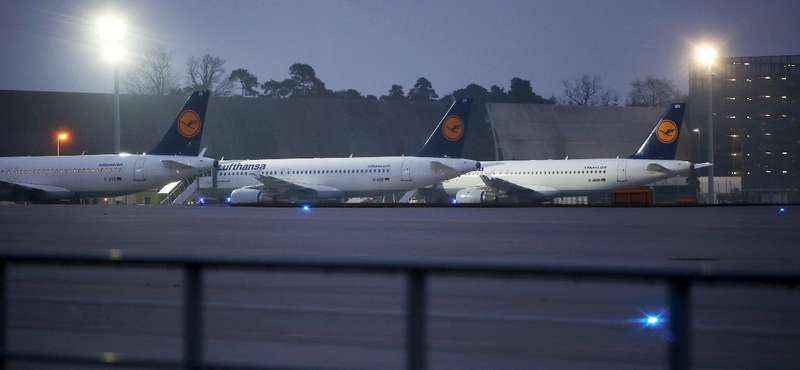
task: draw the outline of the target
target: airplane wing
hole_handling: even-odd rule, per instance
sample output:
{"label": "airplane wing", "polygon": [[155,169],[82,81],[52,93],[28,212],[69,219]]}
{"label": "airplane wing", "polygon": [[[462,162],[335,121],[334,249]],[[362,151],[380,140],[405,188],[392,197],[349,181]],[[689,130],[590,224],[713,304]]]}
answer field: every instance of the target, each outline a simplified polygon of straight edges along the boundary
{"label": "airplane wing", "polygon": [[256,185],[249,188],[257,188],[267,193],[272,196],[283,194],[294,188],[296,185],[293,183],[275,177],[254,173],[251,175],[256,178],[263,185]]}
{"label": "airplane wing", "polygon": [[523,185],[515,183],[496,177],[490,177],[486,175],[479,176],[486,186],[497,191],[504,193],[516,193],[524,197],[536,198],[545,197],[552,197],[560,192],[556,189],[551,187],[535,185]]}
{"label": "airplane wing", "polygon": [[342,193],[341,190],[333,187],[314,184],[309,184],[297,183],[277,178],[272,176],[268,176],[256,173],[251,174],[262,184],[248,187],[249,188],[258,189],[271,196],[277,196],[289,193],[297,194],[312,191],[318,194],[324,193],[329,194]]}
{"label": "airplane wing", "polygon": [[65,188],[55,186],[38,184],[34,184],[0,180],[0,195],[6,195],[18,192],[35,192],[41,194],[53,193],[64,194],[72,194],[72,191]]}

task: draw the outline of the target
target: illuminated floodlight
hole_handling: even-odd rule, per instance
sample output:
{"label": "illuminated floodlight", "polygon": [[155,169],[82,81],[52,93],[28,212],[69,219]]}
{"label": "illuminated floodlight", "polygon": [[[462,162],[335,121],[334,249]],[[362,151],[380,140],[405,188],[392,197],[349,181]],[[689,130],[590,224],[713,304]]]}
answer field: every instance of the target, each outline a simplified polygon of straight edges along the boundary
{"label": "illuminated floodlight", "polygon": [[305,211],[310,211],[310,205],[305,204],[307,205],[302,205],[302,210]]}
{"label": "illuminated floodlight", "polygon": [[109,40],[116,40],[120,39],[122,35],[126,30],[126,25],[118,18],[110,16],[99,19],[97,28],[99,35],[103,38]]}
{"label": "illuminated floodlight", "polygon": [[125,52],[121,45],[115,44],[111,44],[105,46],[103,50],[103,57],[107,60],[114,62],[121,60],[125,56]]}
{"label": "illuminated floodlight", "polygon": [[697,51],[697,56],[700,61],[706,64],[710,65],[717,56],[717,51],[709,47],[700,47]]}

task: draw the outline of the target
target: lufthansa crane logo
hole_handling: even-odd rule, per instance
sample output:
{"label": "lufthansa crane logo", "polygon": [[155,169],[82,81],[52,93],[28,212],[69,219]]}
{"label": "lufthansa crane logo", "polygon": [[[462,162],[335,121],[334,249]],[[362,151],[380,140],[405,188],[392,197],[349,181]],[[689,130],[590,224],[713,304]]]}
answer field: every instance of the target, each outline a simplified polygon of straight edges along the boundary
{"label": "lufthansa crane logo", "polygon": [[187,110],[182,112],[178,119],[178,128],[181,134],[185,137],[190,138],[198,134],[201,128],[202,123],[198,114],[191,110]]}
{"label": "lufthansa crane logo", "polygon": [[464,132],[464,125],[462,120],[457,116],[452,115],[446,118],[442,126],[442,132],[446,139],[453,141],[459,140],[463,136]]}
{"label": "lufthansa crane logo", "polygon": [[669,120],[662,120],[657,128],[657,137],[659,141],[665,144],[669,144],[676,140],[678,132],[677,125],[673,121]]}

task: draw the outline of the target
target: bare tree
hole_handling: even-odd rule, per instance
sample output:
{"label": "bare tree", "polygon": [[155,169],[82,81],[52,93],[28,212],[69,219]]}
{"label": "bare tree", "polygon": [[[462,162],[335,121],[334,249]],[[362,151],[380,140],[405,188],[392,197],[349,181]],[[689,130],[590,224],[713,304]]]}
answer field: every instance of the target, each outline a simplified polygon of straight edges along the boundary
{"label": "bare tree", "polygon": [[667,105],[680,97],[680,94],[674,86],[671,81],[665,78],[661,79],[647,76],[644,81],[638,79],[631,83],[632,89],[628,95],[627,105],[636,106],[662,107]]}
{"label": "bare tree", "polygon": [[211,90],[213,95],[226,96],[230,94],[233,88],[233,83],[225,77],[225,70],[223,66],[225,62],[223,59],[206,54],[201,58],[194,56],[189,57],[186,64],[189,83],[188,90]]}
{"label": "bare tree", "polygon": [[605,106],[619,106],[619,94],[613,89],[609,89],[611,90],[607,90],[600,94],[599,99],[600,105]]}
{"label": "bare tree", "polygon": [[137,59],[135,67],[129,71],[123,81],[123,91],[133,94],[158,95],[165,95],[178,88],[178,84],[172,69],[172,60],[174,55],[174,51],[167,52],[162,48],[152,50],[148,51],[142,56]]}
{"label": "bare tree", "polygon": [[618,95],[614,89],[606,89],[603,85],[601,78],[597,75],[592,76],[585,74],[572,82],[563,79],[564,93],[562,100],[563,104],[570,105],[618,105],[619,100]]}

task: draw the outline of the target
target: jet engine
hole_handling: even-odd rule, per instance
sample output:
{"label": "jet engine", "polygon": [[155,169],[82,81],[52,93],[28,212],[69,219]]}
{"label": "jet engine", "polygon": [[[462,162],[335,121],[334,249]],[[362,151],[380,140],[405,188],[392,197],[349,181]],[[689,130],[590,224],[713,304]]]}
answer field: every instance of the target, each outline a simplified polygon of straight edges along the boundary
{"label": "jet engine", "polygon": [[269,203],[273,201],[273,197],[266,195],[265,196],[261,190],[241,188],[233,190],[230,197],[230,205],[244,204],[248,204]]}
{"label": "jet engine", "polygon": [[496,196],[485,191],[474,189],[460,189],[456,194],[456,202],[460,204],[464,204],[485,203],[492,202],[496,201]]}

